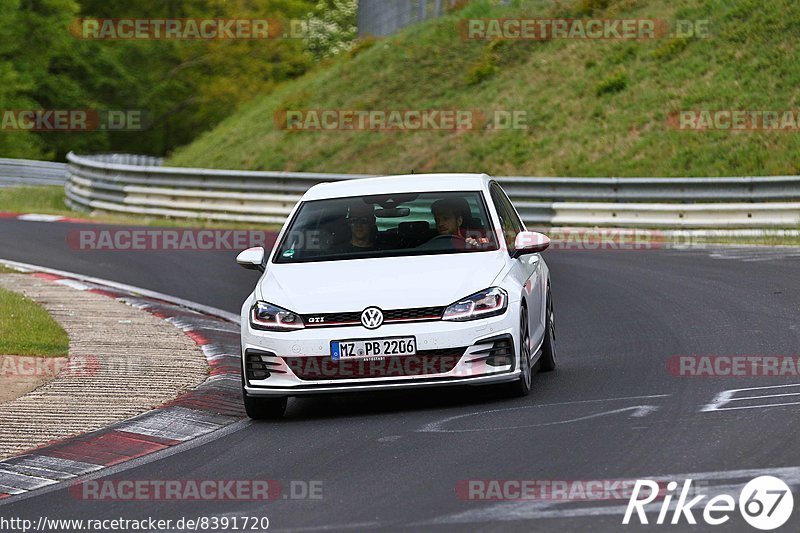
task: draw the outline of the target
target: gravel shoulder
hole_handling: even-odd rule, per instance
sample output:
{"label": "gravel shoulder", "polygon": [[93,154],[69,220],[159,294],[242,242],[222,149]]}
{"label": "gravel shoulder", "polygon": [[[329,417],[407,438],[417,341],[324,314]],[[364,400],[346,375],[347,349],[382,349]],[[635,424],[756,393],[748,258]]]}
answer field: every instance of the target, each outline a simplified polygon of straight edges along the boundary
{"label": "gravel shoulder", "polygon": [[[208,376],[207,360],[201,348],[182,331],[168,322],[147,312],[89,290],[77,283],[62,283],[34,275],[0,274],[0,287],[21,293],[42,305],[70,336],[69,361],[4,361],[5,369],[0,378],[0,389],[5,391],[6,401],[0,395],[0,459],[52,441],[98,429],[158,407],[202,383]],[[9,401],[12,388],[27,393]]]}

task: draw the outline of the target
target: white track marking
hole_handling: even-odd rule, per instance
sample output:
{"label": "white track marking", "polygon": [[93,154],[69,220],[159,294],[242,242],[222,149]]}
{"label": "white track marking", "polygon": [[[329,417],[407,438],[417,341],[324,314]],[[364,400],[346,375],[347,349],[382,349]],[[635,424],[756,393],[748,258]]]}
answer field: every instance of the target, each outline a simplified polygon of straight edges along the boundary
{"label": "white track marking", "polygon": [[800,405],[800,402],[787,402],[783,403],[746,406],[728,407],[706,410],[709,411],[730,411],[734,410],[755,409],[763,409],[767,408],[789,406],[796,405]]}
{"label": "white track marking", "polygon": [[800,387],[800,384],[784,384],[779,385],[734,389],[722,391],[715,396],[710,403],[701,408],[700,412],[709,412],[763,408],[779,407],[783,406],[800,405],[800,402],[767,403],[758,405],[736,406],[728,407],[728,405],[738,401],[757,400],[800,395],[799,393],[768,394],[752,396],[736,397],[736,393],[752,391],[782,389],[789,387]]}
{"label": "white track marking", "polygon": [[57,222],[62,220],[66,217],[54,215],[38,214],[24,214],[17,217],[18,220],[28,221],[47,222]]}
{"label": "white track marking", "polygon": [[37,476],[30,474],[21,473],[10,469],[4,469],[0,464],[0,485],[26,491],[31,491],[49,485],[57,484],[58,481]]}
{"label": "white track marking", "polygon": [[[2,467],[11,470],[17,470],[21,472],[34,474],[38,471],[50,475],[54,473],[59,477],[67,478],[71,478],[101,469],[101,465],[62,458],[39,455],[33,453],[11,458],[2,462]],[[55,479],[53,476],[48,479]]]}
{"label": "white track marking", "polygon": [[517,429],[529,427],[538,427],[570,423],[633,410],[632,417],[644,417],[658,409],[656,406],[646,405],[640,405],[596,413],[582,417],[566,420],[528,425],[503,427],[459,429],[449,430],[441,427],[455,420],[486,414],[524,409],[539,408],[552,406],[571,405],[577,404],[642,399],[660,398],[670,396],[664,393],[659,395],[637,396],[576,401],[540,404],[481,411],[447,417],[423,426],[416,432],[441,433],[457,433],[483,431],[493,431],[503,429]]}
{"label": "white track marking", "polygon": [[115,430],[184,442],[219,429],[234,422],[237,418],[232,416],[218,415],[210,412],[198,411],[182,407],[168,407],[149,412],[116,426]]}
{"label": "white track marking", "polygon": [[67,286],[76,290],[82,291],[86,291],[90,289],[89,286],[76,280],[72,279],[60,279],[55,281],[56,284]]}
{"label": "white track marking", "polygon": [[736,400],[738,401],[751,400],[755,400],[765,398],[771,398],[791,396],[796,396],[800,395],[800,393],[783,393],[785,394],[764,395],[744,397],[737,397]]}

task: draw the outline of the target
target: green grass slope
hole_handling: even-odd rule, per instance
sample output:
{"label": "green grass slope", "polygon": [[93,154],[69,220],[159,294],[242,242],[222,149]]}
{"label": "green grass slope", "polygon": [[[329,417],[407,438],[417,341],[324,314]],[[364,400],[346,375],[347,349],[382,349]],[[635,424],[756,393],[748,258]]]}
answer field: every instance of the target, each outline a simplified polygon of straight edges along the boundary
{"label": "green grass slope", "polygon": [[69,338],[67,334],[55,320],[51,318],[47,311],[35,302],[18,293],[0,289],[0,356],[5,355],[47,356],[61,357],[68,355]]}
{"label": "green grass slope", "polygon": [[[253,101],[210,132],[173,154],[168,165],[236,169],[374,173],[483,171],[498,175],[589,176],[692,176],[797,174],[800,163],[800,132],[764,132],[678,131],[666,123],[671,112],[688,109],[800,109],[800,2],[790,0],[530,0],[506,8],[475,0],[461,11],[408,29],[390,38],[364,43],[354,52]],[[484,42],[462,40],[458,30],[459,20],[470,17],[568,18],[586,16],[606,18],[708,19],[711,36],[705,39],[504,41]],[[429,131],[318,131],[288,132],[275,127],[274,112],[287,109],[479,109],[491,117],[495,110],[521,110],[527,113],[529,130]]]}

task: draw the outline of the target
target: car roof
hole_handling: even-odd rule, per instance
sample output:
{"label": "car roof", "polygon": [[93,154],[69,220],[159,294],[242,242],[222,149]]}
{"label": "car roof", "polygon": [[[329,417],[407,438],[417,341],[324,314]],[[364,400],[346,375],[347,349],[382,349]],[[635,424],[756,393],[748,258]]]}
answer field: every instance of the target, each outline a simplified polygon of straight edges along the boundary
{"label": "car roof", "polygon": [[353,179],[318,184],[307,191],[301,200],[305,201],[383,194],[410,192],[478,191],[486,189],[492,178],[485,174],[420,174]]}

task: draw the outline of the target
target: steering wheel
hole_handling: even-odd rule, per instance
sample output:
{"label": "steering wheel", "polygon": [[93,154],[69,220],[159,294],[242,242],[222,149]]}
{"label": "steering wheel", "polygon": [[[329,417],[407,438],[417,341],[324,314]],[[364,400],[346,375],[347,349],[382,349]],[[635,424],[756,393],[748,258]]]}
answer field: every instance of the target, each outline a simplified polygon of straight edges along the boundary
{"label": "steering wheel", "polygon": [[446,238],[451,239],[459,239],[463,241],[467,240],[466,239],[460,235],[450,234],[440,234],[435,236],[428,241],[430,243],[435,241],[438,239],[442,239]]}

